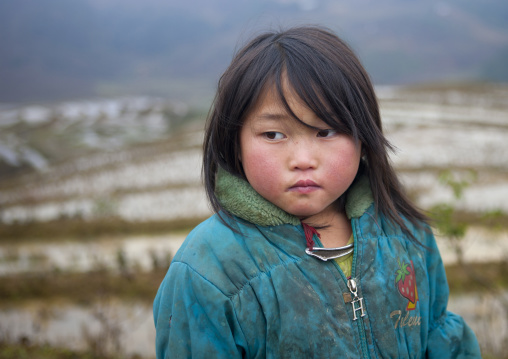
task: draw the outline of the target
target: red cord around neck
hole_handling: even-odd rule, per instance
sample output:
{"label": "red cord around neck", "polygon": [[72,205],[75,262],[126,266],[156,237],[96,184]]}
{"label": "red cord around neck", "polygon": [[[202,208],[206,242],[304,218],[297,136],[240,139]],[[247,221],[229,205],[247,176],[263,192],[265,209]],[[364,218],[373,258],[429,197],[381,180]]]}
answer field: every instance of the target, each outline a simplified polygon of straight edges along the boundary
{"label": "red cord around neck", "polygon": [[313,237],[314,233],[320,239],[320,235],[317,230],[313,227],[303,222],[301,222],[303,227],[307,244],[307,248],[310,250],[313,250],[314,242]]}

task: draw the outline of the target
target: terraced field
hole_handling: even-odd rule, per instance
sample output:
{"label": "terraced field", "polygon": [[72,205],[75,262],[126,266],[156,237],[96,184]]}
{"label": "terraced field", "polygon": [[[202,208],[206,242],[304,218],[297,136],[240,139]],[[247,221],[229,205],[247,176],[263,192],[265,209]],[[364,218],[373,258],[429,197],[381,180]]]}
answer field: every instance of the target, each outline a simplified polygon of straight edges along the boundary
{"label": "terraced field", "polygon": [[[210,214],[200,179],[201,146],[204,112],[188,109],[185,105],[144,98],[88,101],[61,104],[18,107],[0,106],[0,167],[3,173],[0,179],[0,279],[6,289],[10,279],[30,281],[35,275],[44,276],[47,286],[52,287],[51,278],[65,282],[67,277],[79,273],[106,273],[131,280],[131,286],[143,274],[152,273],[159,280],[176,250],[190,228]],[[431,211],[446,203],[454,210],[453,220],[465,223],[465,234],[458,242],[437,233],[444,261],[451,269],[457,262],[457,242],[460,246],[462,259],[471,265],[495,265],[505,269],[508,255],[508,87],[489,85],[462,85],[409,88],[382,87],[377,89],[386,135],[397,149],[391,158],[409,193],[422,208]],[[17,340],[24,336],[33,341],[80,348],[88,346],[104,332],[117,333],[104,347],[113,352],[119,342],[123,354],[153,357],[153,331],[150,314],[150,295],[127,300],[122,295],[95,288],[97,298],[80,304],[72,293],[66,293],[64,288],[60,294],[43,296],[37,291],[12,292],[0,300],[0,339]],[[508,336],[506,294],[486,291],[478,293],[453,294],[451,308],[465,316],[477,332],[485,352],[502,358],[502,344]],[[461,196],[456,196],[450,183],[463,184]],[[128,330],[136,323],[140,326],[136,331]]]}

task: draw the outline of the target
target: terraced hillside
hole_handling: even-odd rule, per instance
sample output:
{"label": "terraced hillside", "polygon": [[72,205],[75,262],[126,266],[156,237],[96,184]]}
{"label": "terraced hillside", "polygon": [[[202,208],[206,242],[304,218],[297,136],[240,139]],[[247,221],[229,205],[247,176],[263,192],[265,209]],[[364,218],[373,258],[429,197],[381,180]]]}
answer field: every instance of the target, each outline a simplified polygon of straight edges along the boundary
{"label": "terraced hillside", "polygon": [[[59,346],[86,347],[109,331],[118,335],[103,345],[112,351],[119,342],[124,344],[122,354],[152,356],[153,328],[150,316],[150,301],[174,253],[190,228],[210,214],[200,179],[202,131],[206,111],[190,109],[183,104],[150,98],[128,98],[16,107],[0,106],[0,289],[0,341],[16,340],[22,337]],[[454,222],[463,223],[464,235],[458,242],[438,232],[438,241],[451,278],[458,278],[456,284],[465,283],[467,296],[454,295],[451,306],[465,317],[476,330],[485,350],[500,358],[506,337],[508,301],[504,293],[494,296],[485,290],[471,295],[477,286],[457,268],[457,254],[471,267],[478,266],[493,284],[506,277],[508,250],[508,86],[476,85],[415,87],[411,88],[387,87],[377,88],[386,135],[398,150],[391,157],[409,193],[422,208],[433,211],[451,207]],[[128,330],[137,324],[137,331]]]}

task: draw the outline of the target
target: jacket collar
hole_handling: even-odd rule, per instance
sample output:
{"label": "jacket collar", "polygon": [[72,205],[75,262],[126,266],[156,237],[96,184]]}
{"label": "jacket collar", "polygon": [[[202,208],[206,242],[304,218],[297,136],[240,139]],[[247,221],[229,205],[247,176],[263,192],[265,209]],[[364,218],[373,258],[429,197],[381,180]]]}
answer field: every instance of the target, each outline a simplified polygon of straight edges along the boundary
{"label": "jacket collar", "polygon": [[[224,209],[236,216],[255,224],[263,226],[275,226],[284,224],[299,225],[300,221],[298,218],[288,213],[265,199],[255,191],[247,181],[235,176],[220,168],[217,175],[215,192]],[[367,176],[361,176],[352,184],[347,193],[346,204],[346,213],[349,219],[360,217],[370,206],[373,202],[372,194],[368,178]]]}

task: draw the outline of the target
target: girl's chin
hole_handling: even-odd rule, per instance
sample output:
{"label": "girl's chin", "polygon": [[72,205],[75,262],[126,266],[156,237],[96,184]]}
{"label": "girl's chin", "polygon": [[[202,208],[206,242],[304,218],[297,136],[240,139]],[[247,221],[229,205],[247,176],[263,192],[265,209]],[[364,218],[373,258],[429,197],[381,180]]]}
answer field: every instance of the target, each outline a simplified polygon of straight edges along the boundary
{"label": "girl's chin", "polygon": [[291,211],[285,210],[289,213],[300,219],[302,221],[309,219],[315,220],[323,217],[328,218],[332,211],[335,212],[334,207],[329,206],[325,208],[296,208]]}
{"label": "girl's chin", "polygon": [[302,221],[306,219],[310,218],[319,214],[321,212],[310,211],[306,210],[308,211],[299,211],[287,212],[295,216],[301,220]]}

